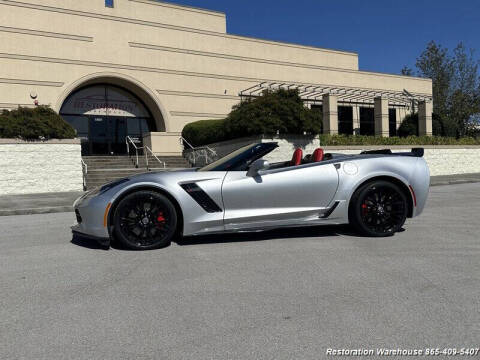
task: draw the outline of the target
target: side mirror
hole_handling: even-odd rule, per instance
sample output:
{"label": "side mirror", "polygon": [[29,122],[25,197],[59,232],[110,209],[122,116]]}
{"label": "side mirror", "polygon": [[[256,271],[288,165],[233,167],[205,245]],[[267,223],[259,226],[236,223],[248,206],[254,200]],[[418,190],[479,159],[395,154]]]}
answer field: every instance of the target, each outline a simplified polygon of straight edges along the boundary
{"label": "side mirror", "polygon": [[268,161],[260,159],[254,161],[250,166],[247,173],[247,176],[252,177],[258,176],[258,172],[261,170],[265,170],[269,168],[269,164]]}

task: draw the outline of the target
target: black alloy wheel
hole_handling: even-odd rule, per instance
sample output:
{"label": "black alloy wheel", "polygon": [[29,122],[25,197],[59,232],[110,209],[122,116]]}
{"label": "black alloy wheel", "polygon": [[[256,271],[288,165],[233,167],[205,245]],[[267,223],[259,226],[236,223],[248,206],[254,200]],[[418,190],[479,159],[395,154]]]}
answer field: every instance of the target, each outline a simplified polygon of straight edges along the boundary
{"label": "black alloy wheel", "polygon": [[122,244],[131,249],[138,250],[149,250],[164,247],[169,245],[175,233],[177,225],[177,217],[175,208],[169,199],[162,194],[152,191],[139,191],[128,195],[122,199],[116,208],[114,215],[114,232],[117,238]]}
{"label": "black alloy wheel", "polygon": [[359,188],[352,197],[349,213],[349,217],[352,224],[358,231],[367,236],[377,237],[390,236],[401,229],[405,222],[408,210],[408,203],[405,195],[401,189],[396,185],[387,181],[380,180],[368,183]]}

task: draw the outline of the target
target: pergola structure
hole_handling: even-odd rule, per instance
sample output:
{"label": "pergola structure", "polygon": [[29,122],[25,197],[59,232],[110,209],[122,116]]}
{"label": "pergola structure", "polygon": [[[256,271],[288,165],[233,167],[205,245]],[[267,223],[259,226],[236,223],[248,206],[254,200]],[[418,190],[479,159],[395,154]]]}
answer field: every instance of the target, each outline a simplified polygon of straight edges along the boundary
{"label": "pergola structure", "polygon": [[[432,135],[432,99],[430,95],[410,93],[406,89],[401,92],[396,91],[326,85],[291,83],[269,82],[265,81],[243,90],[239,94],[242,100],[260,96],[266,90],[274,90],[283,89],[288,90],[297,89],[301,99],[307,104],[321,104],[323,111],[324,133],[333,134],[338,134],[338,106],[350,106],[354,107],[352,119],[354,132],[359,133],[360,125],[359,107],[374,107],[375,135],[389,137],[389,108],[396,108],[399,115],[418,110],[419,114],[419,135]],[[396,117],[400,119],[401,115]]]}

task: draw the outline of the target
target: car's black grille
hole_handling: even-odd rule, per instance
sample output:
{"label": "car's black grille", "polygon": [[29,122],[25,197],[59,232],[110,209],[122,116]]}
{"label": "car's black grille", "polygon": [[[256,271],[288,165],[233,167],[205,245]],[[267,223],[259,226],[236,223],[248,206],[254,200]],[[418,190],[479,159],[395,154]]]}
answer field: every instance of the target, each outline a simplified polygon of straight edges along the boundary
{"label": "car's black grille", "polygon": [[196,183],[188,183],[180,185],[205,211],[211,213],[218,212],[222,212],[222,209],[210,198],[208,194],[203,191]]}
{"label": "car's black grille", "polygon": [[75,209],[75,213],[77,221],[79,224],[82,223],[82,218],[78,209]]}

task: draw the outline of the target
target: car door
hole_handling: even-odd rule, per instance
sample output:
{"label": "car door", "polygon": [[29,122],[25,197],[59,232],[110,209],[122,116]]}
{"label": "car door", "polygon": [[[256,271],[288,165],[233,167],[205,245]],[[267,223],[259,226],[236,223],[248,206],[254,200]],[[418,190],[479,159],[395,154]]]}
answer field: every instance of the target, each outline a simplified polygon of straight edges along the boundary
{"label": "car door", "polygon": [[302,224],[312,221],[317,221],[333,199],[338,186],[338,174],[334,164],[309,164],[298,166],[293,166],[279,169],[261,170],[257,176],[253,177],[248,176],[246,171],[231,171],[227,173],[222,186],[222,194],[224,206],[224,222],[226,230],[234,230],[269,227],[281,225],[289,225]]}

